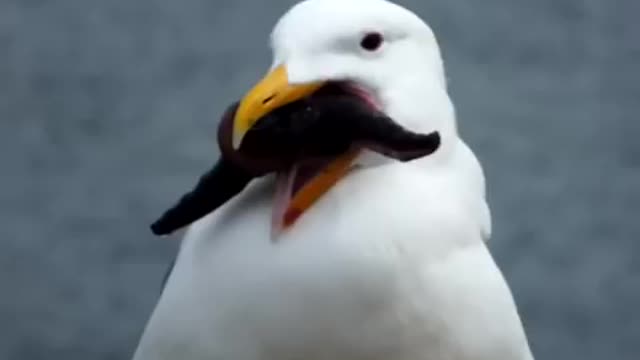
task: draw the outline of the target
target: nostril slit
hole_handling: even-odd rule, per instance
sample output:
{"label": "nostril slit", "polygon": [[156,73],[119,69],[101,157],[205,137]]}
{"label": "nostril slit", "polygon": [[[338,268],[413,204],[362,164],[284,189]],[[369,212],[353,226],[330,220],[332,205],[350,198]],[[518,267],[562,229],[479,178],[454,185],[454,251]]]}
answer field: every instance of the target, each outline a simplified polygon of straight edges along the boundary
{"label": "nostril slit", "polygon": [[274,94],[266,98],[262,101],[262,104],[265,105],[276,97],[276,94]]}

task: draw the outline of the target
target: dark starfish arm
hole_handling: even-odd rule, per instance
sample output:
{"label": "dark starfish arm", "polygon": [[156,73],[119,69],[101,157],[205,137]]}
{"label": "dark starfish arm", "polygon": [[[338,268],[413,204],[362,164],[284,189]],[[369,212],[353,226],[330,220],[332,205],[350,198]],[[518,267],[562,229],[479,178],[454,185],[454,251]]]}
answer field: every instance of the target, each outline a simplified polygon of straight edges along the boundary
{"label": "dark starfish arm", "polygon": [[[370,107],[357,98],[341,95],[325,95],[294,103],[274,112],[273,116],[265,118],[260,126],[247,134],[248,145],[245,153],[256,160],[261,151],[268,149],[274,153],[269,156],[281,158],[289,157],[288,162],[314,157],[329,158],[337,156],[345,152],[355,144],[363,146],[387,156],[402,161],[407,161],[429,155],[440,147],[440,136],[436,131],[428,134],[417,133],[404,128],[387,115]],[[266,144],[276,144],[270,147]]]}
{"label": "dark starfish arm", "polygon": [[183,196],[178,203],[165,212],[160,218],[151,225],[152,232],[156,235],[167,235],[197,220],[214,211],[243,190],[253,177],[227,160],[221,158],[214,167],[202,176],[193,190]]}
{"label": "dark starfish arm", "polygon": [[396,123],[390,118],[386,116],[377,116],[369,120],[358,129],[356,142],[360,143],[365,147],[389,157],[402,161],[409,161],[429,155],[436,151],[440,146],[440,136],[438,132],[433,132],[426,134],[416,133],[408,130]]}

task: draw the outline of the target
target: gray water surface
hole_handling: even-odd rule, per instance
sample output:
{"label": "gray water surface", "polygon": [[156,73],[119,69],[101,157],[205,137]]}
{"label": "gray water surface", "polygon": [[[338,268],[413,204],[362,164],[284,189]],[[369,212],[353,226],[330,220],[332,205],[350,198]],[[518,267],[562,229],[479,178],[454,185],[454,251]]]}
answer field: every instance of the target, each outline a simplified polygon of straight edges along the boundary
{"label": "gray water surface", "polygon": [[[152,238],[148,223],[178,197],[216,157],[215,124],[222,110],[258,79],[271,62],[266,44],[269,29],[292,1],[136,0],[0,0],[0,285],[0,358],[10,360],[67,359],[128,359],[158,296],[162,274],[176,252],[177,240]],[[401,2],[416,11],[432,25],[441,42],[462,133],[485,165],[494,220],[492,249],[513,290],[537,359],[630,360],[639,358],[640,318],[636,310],[640,300],[640,261],[632,261],[640,252],[640,100],[639,1],[630,0],[416,0]]]}

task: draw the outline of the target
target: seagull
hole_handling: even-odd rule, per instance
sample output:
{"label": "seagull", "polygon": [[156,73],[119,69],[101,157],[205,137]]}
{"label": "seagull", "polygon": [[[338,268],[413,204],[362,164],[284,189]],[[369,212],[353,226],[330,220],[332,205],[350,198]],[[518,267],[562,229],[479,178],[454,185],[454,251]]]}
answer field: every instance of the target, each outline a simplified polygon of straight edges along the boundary
{"label": "seagull", "polygon": [[248,131],[266,114],[336,83],[360,94],[362,100],[384,112],[400,125],[417,133],[439,133],[441,146],[433,154],[404,163],[363,148],[338,155],[319,172],[309,174],[295,167],[254,181],[222,207],[192,224],[186,231],[177,257],[132,359],[137,360],[530,360],[534,359],[512,294],[487,245],[491,232],[491,217],[485,194],[485,178],[479,160],[458,134],[454,105],[449,97],[441,52],[432,29],[412,11],[385,0],[307,0],[294,5],[278,21],[270,35],[274,62],[265,76],[242,99],[233,119],[229,142],[238,149]]}

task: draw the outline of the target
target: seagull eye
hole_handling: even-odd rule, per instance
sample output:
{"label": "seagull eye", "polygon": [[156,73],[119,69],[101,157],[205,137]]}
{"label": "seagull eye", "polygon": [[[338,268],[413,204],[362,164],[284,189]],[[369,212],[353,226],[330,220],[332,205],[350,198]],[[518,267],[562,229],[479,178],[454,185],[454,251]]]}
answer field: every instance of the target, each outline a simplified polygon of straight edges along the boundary
{"label": "seagull eye", "polygon": [[382,34],[375,32],[372,33],[367,33],[362,39],[360,44],[362,48],[368,51],[374,51],[378,49],[382,44],[383,40]]}

